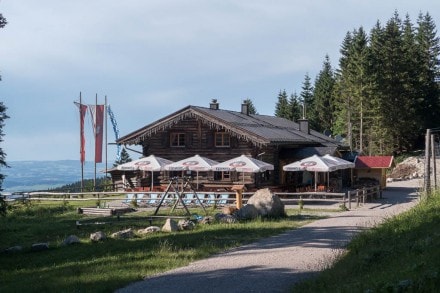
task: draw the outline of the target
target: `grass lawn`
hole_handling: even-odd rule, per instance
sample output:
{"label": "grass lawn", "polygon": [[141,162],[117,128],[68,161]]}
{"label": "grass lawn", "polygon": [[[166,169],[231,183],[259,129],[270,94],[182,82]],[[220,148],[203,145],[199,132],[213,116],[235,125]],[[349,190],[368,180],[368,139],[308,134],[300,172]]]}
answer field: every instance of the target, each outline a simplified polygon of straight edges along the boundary
{"label": "grass lawn", "polygon": [[347,251],[334,266],[322,272],[316,279],[312,279],[294,287],[291,292],[439,292],[440,286],[440,193],[436,192],[433,196],[409,211],[394,217],[378,227],[359,234],[349,245]]}
{"label": "grass lawn", "polygon": [[[288,229],[293,229],[317,218],[313,211],[298,213],[298,210],[287,210],[288,217],[283,219],[260,219],[248,222],[229,224],[196,225],[195,230],[172,233],[157,233],[140,236],[127,240],[108,239],[98,243],[92,243],[89,239],[91,233],[101,230],[107,235],[126,228],[140,229],[149,226],[144,217],[152,211],[124,215],[119,222],[114,218],[106,218],[107,224],[82,226],[77,230],[75,222],[86,217],[75,212],[78,206],[90,205],[90,203],[65,202],[44,202],[14,205],[6,217],[0,219],[0,251],[16,245],[21,245],[24,250],[14,253],[0,253],[0,292],[111,292],[130,283],[151,275],[185,265],[195,260],[266,237],[284,232]],[[50,246],[49,250],[37,252],[30,251],[31,244],[40,242],[48,242]],[[63,239],[72,234],[82,239],[80,244],[62,246]],[[212,215],[220,211],[211,209],[208,212]],[[162,215],[167,215],[169,211],[161,209]],[[204,214],[199,210],[192,210],[193,213]],[[156,222],[160,227],[164,222]]]}

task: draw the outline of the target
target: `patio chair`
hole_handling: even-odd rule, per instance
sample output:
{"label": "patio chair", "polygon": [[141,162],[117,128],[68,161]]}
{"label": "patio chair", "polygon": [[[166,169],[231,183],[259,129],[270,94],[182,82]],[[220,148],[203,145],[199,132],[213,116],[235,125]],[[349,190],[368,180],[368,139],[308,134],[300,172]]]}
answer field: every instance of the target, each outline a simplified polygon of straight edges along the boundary
{"label": "patio chair", "polygon": [[135,194],[127,194],[125,199],[122,202],[123,205],[127,205],[127,206],[131,205],[132,202],[134,198]]}
{"label": "patio chair", "polygon": [[154,193],[150,193],[149,199],[147,200],[146,201],[147,205],[155,205],[159,203],[159,199],[158,194]]}
{"label": "patio chair", "polygon": [[218,201],[218,205],[226,205],[229,198],[229,194],[220,194],[220,200]]}
{"label": "patio chair", "polygon": [[206,204],[210,206],[212,205],[216,205],[216,198],[215,194],[207,194]]}
{"label": "patio chair", "polygon": [[183,202],[186,204],[184,205],[189,205],[193,203],[193,200],[195,200],[195,197],[193,193],[188,193],[184,195]]}

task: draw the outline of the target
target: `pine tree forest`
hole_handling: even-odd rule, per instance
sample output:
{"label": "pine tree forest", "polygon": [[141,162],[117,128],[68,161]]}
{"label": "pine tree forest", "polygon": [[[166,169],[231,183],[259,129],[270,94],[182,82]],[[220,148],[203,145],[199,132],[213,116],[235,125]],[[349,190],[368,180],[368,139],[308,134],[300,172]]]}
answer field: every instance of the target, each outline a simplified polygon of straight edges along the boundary
{"label": "pine tree forest", "polygon": [[279,92],[274,115],[296,121],[304,116],[309,120],[311,128],[321,132],[331,133],[333,137],[342,136],[350,148],[365,155],[385,155],[396,154],[417,149],[423,146],[426,129],[440,127],[440,45],[435,24],[428,13],[419,15],[415,25],[407,14],[403,20],[397,12],[384,24],[378,23],[367,33],[363,27],[347,32],[340,47],[339,68],[332,68],[329,56],[325,56],[322,68],[313,82],[307,73],[299,95],[295,93],[289,97],[285,90]]}

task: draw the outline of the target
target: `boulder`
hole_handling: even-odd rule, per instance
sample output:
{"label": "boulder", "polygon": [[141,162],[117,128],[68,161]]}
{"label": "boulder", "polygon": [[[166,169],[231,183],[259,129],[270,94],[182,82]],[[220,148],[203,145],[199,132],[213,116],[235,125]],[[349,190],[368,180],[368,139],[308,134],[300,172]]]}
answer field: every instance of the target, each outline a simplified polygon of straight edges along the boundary
{"label": "boulder", "polygon": [[249,220],[257,218],[259,214],[257,209],[254,205],[250,204],[248,204],[244,206],[235,213],[236,217],[241,220]]}
{"label": "boulder", "polygon": [[119,231],[112,234],[111,237],[117,239],[127,239],[132,238],[134,237],[134,233],[132,229],[130,228],[128,229]]}
{"label": "boulder", "polygon": [[77,243],[80,243],[80,239],[75,235],[71,235],[69,236],[63,241],[63,245],[69,245]]}
{"label": "boulder", "polygon": [[194,222],[193,222],[189,220],[179,220],[177,224],[179,228],[179,230],[183,231],[184,230],[193,230],[195,226]]}
{"label": "boulder", "polygon": [[220,213],[219,213],[215,215],[215,219],[219,222],[222,223],[234,223],[238,222],[238,219],[233,215],[227,215]]}
{"label": "boulder", "polygon": [[212,217],[208,216],[204,217],[198,222],[201,224],[210,224],[215,220]]}
{"label": "boulder", "polygon": [[106,239],[106,236],[104,232],[100,231],[90,234],[90,240],[94,242],[102,241]]}
{"label": "boulder", "polygon": [[41,251],[49,249],[49,244],[47,243],[34,243],[36,244],[32,244],[31,249],[31,251]]}
{"label": "boulder", "polygon": [[284,204],[279,197],[275,195],[267,188],[261,189],[255,192],[248,200],[247,205],[253,205],[257,210],[259,215],[265,217],[281,217],[285,216]]}
{"label": "boulder", "polygon": [[169,218],[167,218],[166,221],[161,230],[164,232],[175,232],[179,230],[179,228],[177,224],[173,219]]}
{"label": "boulder", "polygon": [[22,251],[23,249],[23,247],[19,245],[15,246],[13,246],[5,249],[4,252],[5,253],[17,253]]}
{"label": "boulder", "polygon": [[141,229],[137,231],[139,235],[140,234],[147,234],[151,233],[160,232],[160,227],[156,226],[150,226],[144,229]]}

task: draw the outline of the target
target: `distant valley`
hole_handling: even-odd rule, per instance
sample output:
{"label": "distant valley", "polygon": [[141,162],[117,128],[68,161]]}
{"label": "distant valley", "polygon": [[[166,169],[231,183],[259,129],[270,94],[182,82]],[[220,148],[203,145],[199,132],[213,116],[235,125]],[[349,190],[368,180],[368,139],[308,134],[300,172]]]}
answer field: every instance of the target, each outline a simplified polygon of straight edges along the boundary
{"label": "distant valley", "polygon": [[[6,161],[11,168],[1,168],[0,173],[6,175],[5,179],[2,186],[4,191],[12,192],[17,191],[26,191],[45,190],[73,183],[81,180],[81,163],[77,160],[60,160],[58,161]],[[84,179],[93,179],[94,177],[95,167],[93,162],[86,162],[84,166]],[[97,164],[96,171],[97,178],[105,176],[105,164]]]}

